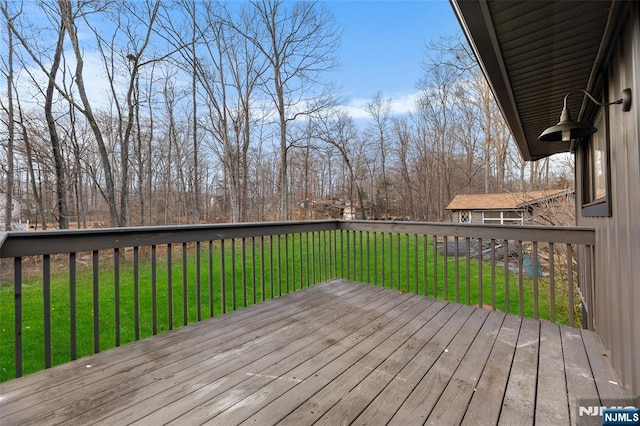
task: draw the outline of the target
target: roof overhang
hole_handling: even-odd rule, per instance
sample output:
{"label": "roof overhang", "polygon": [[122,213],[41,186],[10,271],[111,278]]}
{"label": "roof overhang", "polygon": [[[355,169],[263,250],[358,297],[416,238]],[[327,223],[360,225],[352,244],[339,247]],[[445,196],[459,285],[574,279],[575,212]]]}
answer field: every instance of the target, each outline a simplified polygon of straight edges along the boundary
{"label": "roof overhang", "polygon": [[[464,0],[450,0],[457,17],[487,79],[524,159],[535,160],[570,150],[570,144],[561,142],[540,142],[537,138],[544,129],[558,122],[564,95],[574,89],[592,90],[607,52],[625,1],[615,0],[560,1]],[[586,105],[585,99],[580,96],[571,96],[568,105],[574,118],[581,119]]]}

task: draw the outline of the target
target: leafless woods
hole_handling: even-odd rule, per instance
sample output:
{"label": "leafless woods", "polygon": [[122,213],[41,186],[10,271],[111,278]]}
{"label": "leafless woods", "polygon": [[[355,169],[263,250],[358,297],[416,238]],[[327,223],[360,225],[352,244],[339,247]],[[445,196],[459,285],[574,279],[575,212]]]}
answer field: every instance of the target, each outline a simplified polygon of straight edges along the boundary
{"label": "leafless woods", "polygon": [[122,226],[232,221],[252,221],[318,218],[335,213],[334,205],[351,206],[363,218],[404,217],[419,220],[443,220],[445,205],[458,193],[533,189],[570,185],[570,169],[549,167],[548,163],[527,164],[520,159],[483,77],[458,36],[430,42],[425,49],[424,78],[418,82],[410,113],[397,113],[391,99],[371,87],[371,101],[364,107],[368,119],[355,119],[348,113],[338,85],[329,80],[337,67],[341,28],[321,2],[286,2],[275,0],[222,3],[179,0],[173,2],[104,0],[39,2],[0,0],[4,46],[0,64],[3,94],[0,98],[0,193],[4,226],[16,220],[10,205],[19,205],[18,219],[42,226]]}

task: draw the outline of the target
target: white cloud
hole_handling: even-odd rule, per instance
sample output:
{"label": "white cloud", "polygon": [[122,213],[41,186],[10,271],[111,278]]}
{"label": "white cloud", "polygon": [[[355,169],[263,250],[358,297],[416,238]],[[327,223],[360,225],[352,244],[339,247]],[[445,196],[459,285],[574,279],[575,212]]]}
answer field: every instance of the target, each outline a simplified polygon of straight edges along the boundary
{"label": "white cloud", "polygon": [[[420,92],[415,92],[411,93],[400,93],[387,96],[383,95],[383,99],[390,99],[391,114],[396,115],[402,115],[407,114],[415,110],[416,103],[420,96]],[[374,98],[352,98],[347,104],[343,106],[353,119],[369,119],[370,117],[366,110],[366,107]]]}

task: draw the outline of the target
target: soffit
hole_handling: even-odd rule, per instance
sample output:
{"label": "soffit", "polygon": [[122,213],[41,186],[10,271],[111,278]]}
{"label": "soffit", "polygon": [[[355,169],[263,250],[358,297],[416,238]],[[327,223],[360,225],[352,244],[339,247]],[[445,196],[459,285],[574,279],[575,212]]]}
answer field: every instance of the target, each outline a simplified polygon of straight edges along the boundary
{"label": "soffit", "polygon": [[[593,83],[592,73],[602,55],[601,45],[606,33],[611,30],[607,25],[610,19],[611,0],[567,1],[452,0],[452,5],[487,78],[524,158],[528,160],[535,160],[556,153],[569,151],[569,144],[560,142],[554,143],[540,142],[536,139],[544,129],[558,122],[564,95],[574,89],[588,89]],[[579,94],[569,97],[569,107],[574,119],[578,118],[583,99]]]}

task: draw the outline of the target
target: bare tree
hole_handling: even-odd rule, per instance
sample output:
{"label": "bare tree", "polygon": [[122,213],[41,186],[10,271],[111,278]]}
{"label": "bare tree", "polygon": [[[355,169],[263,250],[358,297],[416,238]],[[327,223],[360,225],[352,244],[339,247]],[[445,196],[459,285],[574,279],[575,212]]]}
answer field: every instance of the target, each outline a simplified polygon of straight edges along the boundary
{"label": "bare tree", "polygon": [[389,146],[391,141],[389,134],[392,125],[391,108],[391,98],[383,98],[381,92],[377,92],[372,101],[367,104],[365,109],[373,121],[367,130],[370,137],[375,143],[374,150],[379,153],[380,157],[381,177],[378,184],[382,188],[383,195],[384,217],[389,219],[390,215],[390,192],[391,182],[387,173],[388,163],[388,154],[393,151]]}
{"label": "bare tree", "polygon": [[335,56],[339,34],[332,16],[317,1],[293,3],[290,7],[280,0],[256,0],[251,2],[258,15],[257,25],[247,29],[237,28],[243,35],[260,50],[269,63],[270,73],[267,78],[271,83],[271,89],[265,89],[276,110],[278,123],[279,141],[279,167],[280,213],[283,220],[288,220],[288,148],[287,133],[288,125],[301,115],[307,115],[322,108],[326,105],[324,92],[318,95],[311,91],[309,85],[321,85],[320,74],[336,67]]}
{"label": "bare tree", "polygon": [[[365,219],[365,214],[364,193],[357,176],[358,158],[355,148],[357,140],[357,131],[352,119],[345,111],[337,110],[333,110],[330,115],[318,115],[314,121],[314,133],[318,139],[334,147],[338,151],[347,170],[349,175],[349,196],[352,207],[360,207],[355,209],[357,213],[358,218]],[[358,203],[354,203],[354,194]]]}
{"label": "bare tree", "polygon": [[[14,177],[14,154],[13,150],[14,146],[15,130],[14,95],[13,85],[14,83],[14,76],[13,61],[14,51],[13,40],[10,21],[14,18],[5,13],[5,17],[7,20],[7,48],[8,46],[6,69],[3,69],[7,84],[7,105],[2,104],[2,108],[6,111],[7,139],[6,158],[7,156],[6,177],[5,206],[3,214],[4,220],[4,225],[6,230],[11,230]],[[8,0],[5,0],[4,6],[4,10],[8,10]]]}

